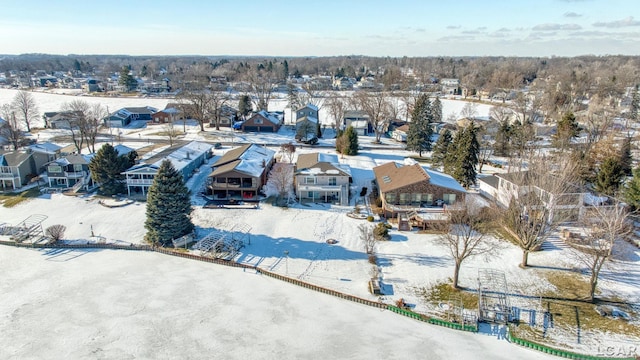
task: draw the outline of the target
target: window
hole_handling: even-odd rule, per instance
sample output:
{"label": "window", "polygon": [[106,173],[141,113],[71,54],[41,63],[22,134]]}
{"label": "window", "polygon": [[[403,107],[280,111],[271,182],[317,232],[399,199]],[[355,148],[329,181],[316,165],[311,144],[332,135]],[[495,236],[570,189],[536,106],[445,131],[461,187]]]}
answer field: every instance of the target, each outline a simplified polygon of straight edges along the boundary
{"label": "window", "polygon": [[447,205],[451,205],[455,203],[456,201],[456,194],[444,194],[443,196],[443,200]]}
{"label": "window", "polygon": [[332,186],[335,186],[337,183],[337,178],[335,177],[330,177],[328,180],[328,184]]}
{"label": "window", "polygon": [[314,198],[314,192],[310,191],[307,193],[307,197],[310,198]]}
{"label": "window", "polygon": [[255,124],[263,124],[263,120],[260,118],[256,118],[254,121]]}
{"label": "window", "polygon": [[47,171],[53,173],[58,173],[62,172],[62,170],[61,166],[54,165],[50,165],[49,167],[48,165]]}
{"label": "window", "polygon": [[316,178],[314,177],[305,177],[305,182],[303,183],[308,184],[315,184],[316,182]]}
{"label": "window", "polygon": [[395,204],[396,202],[396,194],[394,193],[386,193],[385,195],[385,199],[388,204]]}
{"label": "window", "polygon": [[401,205],[405,205],[409,203],[410,195],[409,193],[400,193],[399,200],[399,204]]}
{"label": "window", "polygon": [[421,198],[422,202],[423,202],[428,205],[432,205],[433,203],[433,194],[429,194],[423,193]]}

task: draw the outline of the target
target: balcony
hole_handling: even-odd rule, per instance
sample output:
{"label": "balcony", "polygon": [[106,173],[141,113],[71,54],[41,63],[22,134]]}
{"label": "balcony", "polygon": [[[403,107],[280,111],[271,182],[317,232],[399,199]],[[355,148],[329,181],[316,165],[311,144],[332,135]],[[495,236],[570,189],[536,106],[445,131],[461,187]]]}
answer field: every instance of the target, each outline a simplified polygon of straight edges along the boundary
{"label": "balcony", "polygon": [[126,181],[128,186],[129,185],[139,186],[144,185],[152,185],[154,180],[152,179],[132,179],[128,178]]}

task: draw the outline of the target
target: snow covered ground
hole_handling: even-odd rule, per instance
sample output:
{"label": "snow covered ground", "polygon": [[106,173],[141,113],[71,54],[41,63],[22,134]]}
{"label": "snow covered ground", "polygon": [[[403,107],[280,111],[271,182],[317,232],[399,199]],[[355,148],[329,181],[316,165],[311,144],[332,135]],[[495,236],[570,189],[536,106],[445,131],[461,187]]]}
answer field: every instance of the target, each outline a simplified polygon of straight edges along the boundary
{"label": "snow covered ground", "polygon": [[[318,358],[322,357],[441,358],[508,358],[544,358],[540,355],[486,335],[459,333],[346,302],[238,270],[145,253],[117,251],[34,251],[0,247],[0,267],[5,275],[0,287],[10,302],[0,308],[0,330],[11,335],[0,337],[0,358],[49,357],[86,357],[201,358],[203,354],[222,353],[225,358]],[[214,230],[229,230],[237,223],[251,226],[251,238],[235,260],[336,290],[374,300],[367,287],[373,268],[363,250],[357,227],[364,221],[345,216],[353,208],[315,204],[285,209],[262,205],[257,209],[207,209],[197,193],[211,170],[205,165],[187,184],[193,190],[194,220],[200,237]],[[49,193],[10,208],[0,207],[0,224],[16,224],[33,213],[49,216],[43,225],[64,224],[67,228],[65,239],[76,241],[103,241],[117,243],[142,243],[144,234],[145,204],[137,202],[113,209],[101,205],[96,197],[72,197]],[[387,294],[380,300],[390,303],[402,298],[420,313],[436,313],[440,310],[420,297],[418,290],[447,280],[453,273],[452,263],[444,248],[436,243],[433,235],[391,230],[392,240],[378,245],[379,272]],[[460,285],[476,289],[478,268],[491,268],[505,271],[510,292],[526,295],[554,288],[544,277],[545,268],[575,268],[568,250],[554,237],[544,251],[530,254],[530,262],[540,268],[525,270],[519,269],[520,251],[513,245],[503,244],[498,256],[473,258],[464,263],[460,275]],[[640,250],[623,245],[615,262],[603,270],[600,286],[602,294],[640,303]],[[351,166],[356,190],[373,180],[372,168],[388,161],[401,161],[408,155],[396,141],[383,139],[385,151],[371,144],[372,137],[360,137],[361,155],[340,157],[340,161]],[[293,132],[285,127],[277,134],[245,134],[207,128],[203,134],[195,123],[188,123],[183,139],[266,144],[277,144],[293,140]],[[157,127],[124,128],[120,142],[137,149],[162,138]],[[35,93],[41,111],[56,111],[61,104],[77,97]],[[109,108],[150,105],[163,108],[162,99],[137,99],[133,105],[119,102],[132,99],[108,98]],[[581,352],[590,352],[590,345],[602,343],[604,336],[583,331]],[[537,311],[536,302],[513,298],[512,305]],[[0,89],[0,104],[15,96],[11,90]],[[297,148],[297,153],[316,151],[335,153],[331,148]],[[57,134],[49,130],[40,133],[41,141]],[[214,153],[219,156],[232,147],[227,145]],[[27,335],[40,341],[15,341]],[[320,144],[332,147],[333,140],[325,138]],[[278,100],[273,103],[284,108],[286,101]],[[327,239],[339,240],[335,245],[326,244]],[[453,103],[462,108],[462,101],[444,100]],[[568,335],[566,344],[576,340]],[[497,170],[485,167],[485,173]]]}

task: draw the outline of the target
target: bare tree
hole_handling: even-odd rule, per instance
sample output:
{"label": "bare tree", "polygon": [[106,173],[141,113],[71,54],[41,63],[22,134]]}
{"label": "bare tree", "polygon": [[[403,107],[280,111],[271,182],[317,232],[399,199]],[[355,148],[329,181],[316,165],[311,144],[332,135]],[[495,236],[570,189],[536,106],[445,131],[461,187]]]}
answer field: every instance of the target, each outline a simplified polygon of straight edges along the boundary
{"label": "bare tree", "polygon": [[494,120],[499,123],[501,123],[505,121],[507,121],[511,122],[511,119],[513,115],[513,110],[507,107],[497,105],[499,106],[492,106],[490,109],[490,114],[489,112],[490,119]]}
{"label": "bare tree", "polygon": [[231,98],[229,93],[219,86],[211,89],[209,96],[211,97],[209,102],[211,107],[213,117],[213,121],[216,130],[220,130],[220,121],[224,106],[229,102]]}
{"label": "bare tree", "polygon": [[58,224],[57,225],[53,225],[48,227],[45,231],[47,235],[51,238],[53,242],[56,242],[60,240],[64,237],[64,235],[66,228],[64,225]]}
{"label": "bare tree", "polygon": [[363,242],[365,253],[372,256],[375,252],[375,247],[378,240],[374,234],[373,227],[368,224],[359,224],[358,228],[360,232],[360,238]]}
{"label": "bare tree", "polygon": [[460,115],[464,118],[466,118],[472,120],[476,117],[478,113],[477,108],[477,104],[469,102],[468,102],[462,107]]}
{"label": "bare tree", "polygon": [[282,144],[280,147],[280,151],[283,155],[283,157],[288,163],[292,163],[293,157],[295,153],[296,149],[295,145],[291,142],[287,142],[289,143]]}
{"label": "bare tree", "polygon": [[19,148],[22,141],[25,137],[21,128],[18,120],[11,106],[5,103],[0,109],[0,115],[5,121],[4,123],[0,123],[0,137],[4,137],[13,147],[15,151]]}
{"label": "bare tree", "polygon": [[538,250],[551,233],[557,229],[559,224],[568,220],[572,216],[576,215],[558,210],[565,205],[577,205],[581,200],[575,191],[577,178],[576,163],[567,157],[561,157],[554,159],[533,156],[527,159],[526,168],[522,171],[510,173],[509,178],[513,186],[511,191],[506,194],[507,198],[502,202],[510,204],[504,213],[504,225],[514,237],[514,241],[522,250],[522,256],[521,267],[528,267],[528,253]]}
{"label": "bare tree", "polygon": [[386,92],[379,91],[367,92],[363,91],[356,95],[356,100],[360,107],[369,117],[369,122],[373,129],[375,134],[375,142],[379,143],[389,118],[390,112],[390,106]]}
{"label": "bare tree", "polygon": [[26,132],[30,132],[32,122],[39,118],[37,104],[34,97],[30,92],[24,91],[19,91],[16,95],[13,100],[12,105],[18,116],[23,122],[26,128]]}
{"label": "bare tree", "polygon": [[178,98],[181,103],[181,108],[185,117],[185,127],[186,125],[186,119],[189,118],[195,119],[198,123],[201,131],[205,132],[204,124],[209,116],[213,113],[212,96],[210,91],[204,90],[195,90],[193,91],[184,91],[179,94]]}
{"label": "bare tree", "polygon": [[336,131],[340,129],[344,116],[346,104],[343,98],[339,96],[339,94],[335,92],[332,92],[327,102],[329,113],[334,120],[334,122],[332,126]]}
{"label": "bare tree", "polygon": [[584,236],[580,237],[576,239],[572,238],[567,239],[573,250],[575,256],[579,262],[586,266],[589,272],[589,300],[594,302],[599,276],[604,264],[611,258],[614,245],[630,233],[631,229],[627,221],[628,213],[624,205],[616,201],[613,206],[595,206],[590,208],[589,213],[585,218],[583,222]]}
{"label": "bare tree", "polygon": [[446,247],[454,262],[454,270],[452,288],[458,288],[459,271],[464,260],[476,256],[489,253],[497,249],[495,244],[490,244],[486,235],[489,219],[484,217],[484,213],[479,203],[469,202],[466,208],[459,210],[453,210],[449,212],[449,219],[442,227],[443,233],[437,237],[438,242]]}
{"label": "bare tree", "polygon": [[169,139],[170,146],[173,146],[174,141],[178,136],[182,134],[175,126],[173,122],[169,122],[164,125],[164,127],[163,132],[166,137],[167,135],[168,141]]}
{"label": "bare tree", "polygon": [[275,77],[270,71],[257,69],[248,72],[247,79],[250,82],[252,98],[256,109],[261,110],[268,110],[268,105],[272,95],[274,85],[276,84]]}
{"label": "bare tree", "polygon": [[83,100],[74,100],[70,102],[63,104],[62,108],[69,113],[70,120],[69,123],[69,130],[71,131],[72,139],[80,154],[85,143],[90,153],[96,153],[95,145],[98,132],[102,123],[102,119],[107,115],[107,109],[98,103],[90,104]]}
{"label": "bare tree", "polygon": [[269,177],[265,186],[264,191],[266,196],[276,196],[276,204],[281,204],[283,205],[288,204],[289,200],[294,197],[293,188],[294,168],[292,164],[280,163],[275,163],[269,173]]}

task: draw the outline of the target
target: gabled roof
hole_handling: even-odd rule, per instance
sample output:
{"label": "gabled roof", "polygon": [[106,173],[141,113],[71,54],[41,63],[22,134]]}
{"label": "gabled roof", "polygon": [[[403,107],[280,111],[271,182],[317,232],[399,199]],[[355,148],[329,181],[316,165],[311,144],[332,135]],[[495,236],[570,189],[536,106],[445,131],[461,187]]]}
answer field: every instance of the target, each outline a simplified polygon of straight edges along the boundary
{"label": "gabled roof", "polygon": [[94,154],[86,155],[75,154],[71,154],[61,158],[53,161],[48,164],[54,163],[63,166],[74,164],[88,165],[92,158],[93,158]]}
{"label": "gabled roof", "polygon": [[281,120],[275,115],[264,110],[261,110],[252,116],[252,118],[257,115],[259,115],[264,118],[276,125],[279,125],[281,122]]}
{"label": "gabled roof", "polygon": [[270,163],[275,155],[275,151],[253,144],[247,144],[228,151],[219,159],[213,164],[214,170],[210,176],[215,176],[233,170],[241,172],[251,176],[258,177],[264,172],[264,165]]}
{"label": "gabled roof", "polygon": [[307,154],[299,154],[296,164],[296,174],[305,174],[345,176],[351,176],[350,166],[344,164],[340,164],[337,155],[320,153],[311,153]]}
{"label": "gabled roof", "polygon": [[425,181],[432,185],[445,188],[466,194],[466,190],[454,179],[450,176],[424,167],[414,161],[411,161],[404,165],[394,162],[390,162],[374,168],[373,170],[379,187],[382,192],[387,192]]}
{"label": "gabled roof", "polygon": [[296,121],[296,123],[300,123],[306,121],[312,122],[312,123],[316,124],[318,123],[318,119],[312,116],[305,116],[298,118]]}
{"label": "gabled roof", "polygon": [[0,154],[0,166],[20,166],[24,161],[28,160],[31,156],[31,154],[24,151],[13,151]]}
{"label": "gabled roof", "polygon": [[177,171],[181,171],[186,166],[203,154],[210,151],[213,145],[201,142],[193,141],[185,145],[176,145],[166,149],[145,160],[140,164],[127,169],[126,173],[134,172],[138,169],[143,168],[153,168],[157,170],[165,159],[169,160]]}
{"label": "gabled roof", "polygon": [[37,143],[29,146],[29,148],[36,152],[38,152],[50,154],[54,154],[58,152],[62,149],[62,146],[60,146],[50,142],[45,142],[43,143]]}
{"label": "gabled roof", "polygon": [[313,111],[317,112],[319,111],[318,107],[314,105],[309,103],[310,104],[308,104],[297,109],[296,112],[302,110],[306,108],[308,108]]}
{"label": "gabled roof", "polygon": [[133,151],[134,151],[134,149],[124,145],[120,144],[116,145],[115,144],[114,148],[119,156],[125,155]]}

